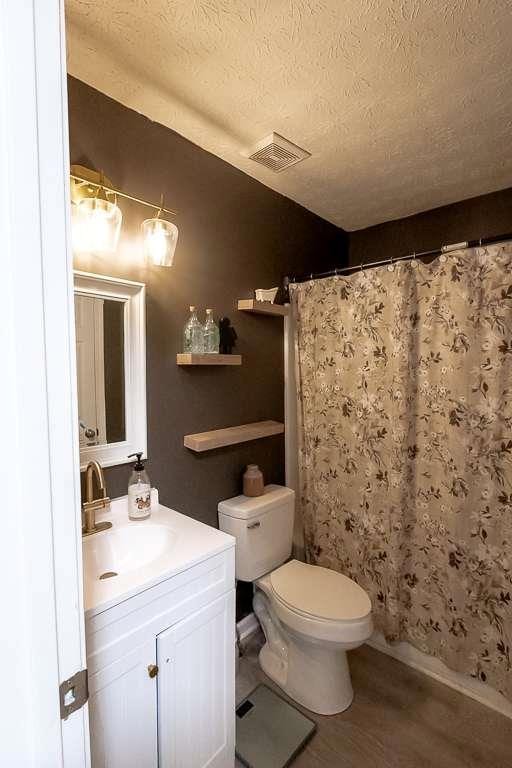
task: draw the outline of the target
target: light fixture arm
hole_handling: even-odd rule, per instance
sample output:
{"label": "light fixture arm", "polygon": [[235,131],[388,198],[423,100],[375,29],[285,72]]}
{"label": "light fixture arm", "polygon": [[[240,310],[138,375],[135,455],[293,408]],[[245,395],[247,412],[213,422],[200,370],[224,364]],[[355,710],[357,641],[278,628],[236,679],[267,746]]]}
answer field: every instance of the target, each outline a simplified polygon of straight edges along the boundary
{"label": "light fixture arm", "polygon": [[125,198],[142,205],[158,210],[157,219],[163,212],[171,216],[177,216],[177,211],[167,208],[163,206],[164,198],[163,193],[161,196],[161,206],[158,205],[116,189],[107,186],[103,183],[104,179],[103,172],[100,172],[100,182],[92,181],[81,176],[71,173],[70,178],[76,182],[86,184],[97,188],[96,197],[100,196],[102,192],[105,196],[108,194]]}

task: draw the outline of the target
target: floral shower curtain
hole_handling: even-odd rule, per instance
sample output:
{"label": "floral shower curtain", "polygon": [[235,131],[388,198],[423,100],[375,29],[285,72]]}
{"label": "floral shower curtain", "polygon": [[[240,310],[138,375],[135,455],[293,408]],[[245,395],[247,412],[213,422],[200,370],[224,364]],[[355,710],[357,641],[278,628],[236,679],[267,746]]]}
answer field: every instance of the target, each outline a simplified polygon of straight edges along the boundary
{"label": "floral shower curtain", "polygon": [[344,573],[364,587],[371,597],[376,627],[391,641],[404,640],[440,659],[453,669],[481,679],[512,699],[512,244],[457,251],[428,265],[411,261],[291,286],[296,328],[301,497],[307,560]]}

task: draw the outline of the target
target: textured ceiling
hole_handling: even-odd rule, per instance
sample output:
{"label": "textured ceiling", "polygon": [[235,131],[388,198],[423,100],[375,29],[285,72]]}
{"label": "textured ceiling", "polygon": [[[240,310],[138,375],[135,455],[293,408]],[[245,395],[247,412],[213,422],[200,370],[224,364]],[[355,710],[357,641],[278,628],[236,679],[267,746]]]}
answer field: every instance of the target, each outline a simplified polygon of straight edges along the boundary
{"label": "textured ceiling", "polygon": [[[510,0],[214,0],[67,0],[68,72],[120,102],[169,127],[257,179],[345,229],[356,229],[512,185],[512,17]],[[242,156],[243,151],[274,130],[313,153],[311,158],[277,175]]]}

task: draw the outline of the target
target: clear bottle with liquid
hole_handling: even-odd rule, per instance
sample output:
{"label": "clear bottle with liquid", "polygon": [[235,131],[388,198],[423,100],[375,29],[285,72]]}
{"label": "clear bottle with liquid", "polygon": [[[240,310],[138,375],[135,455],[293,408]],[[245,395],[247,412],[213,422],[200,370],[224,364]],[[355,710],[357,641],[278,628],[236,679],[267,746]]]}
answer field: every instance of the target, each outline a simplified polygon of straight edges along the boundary
{"label": "clear bottle with liquid", "polygon": [[134,456],[138,459],[133,466],[133,470],[128,485],[128,515],[130,520],[139,520],[148,518],[151,513],[151,484],[143,463],[141,459],[142,453],[130,454],[129,458]]}
{"label": "clear bottle with liquid", "polygon": [[204,329],[197,316],[195,307],[190,305],[190,317],[184,328],[183,341],[183,351],[186,353],[200,353],[204,352]]}
{"label": "clear bottle with liquid", "polygon": [[206,321],[204,325],[204,351],[207,353],[219,353],[219,344],[220,340],[219,329],[213,318],[212,309],[206,309]]}

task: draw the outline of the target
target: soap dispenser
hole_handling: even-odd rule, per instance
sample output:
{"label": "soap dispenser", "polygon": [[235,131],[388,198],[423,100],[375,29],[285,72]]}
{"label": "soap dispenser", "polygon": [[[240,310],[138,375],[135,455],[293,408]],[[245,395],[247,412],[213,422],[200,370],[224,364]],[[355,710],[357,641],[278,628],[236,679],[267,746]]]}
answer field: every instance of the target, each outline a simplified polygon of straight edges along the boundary
{"label": "soap dispenser", "polygon": [[128,458],[135,456],[137,460],[133,466],[133,470],[128,485],[128,515],[130,520],[141,520],[149,517],[151,513],[151,487],[149,478],[141,459],[142,452],[131,454]]}

